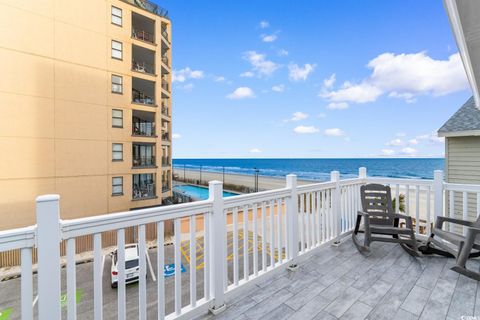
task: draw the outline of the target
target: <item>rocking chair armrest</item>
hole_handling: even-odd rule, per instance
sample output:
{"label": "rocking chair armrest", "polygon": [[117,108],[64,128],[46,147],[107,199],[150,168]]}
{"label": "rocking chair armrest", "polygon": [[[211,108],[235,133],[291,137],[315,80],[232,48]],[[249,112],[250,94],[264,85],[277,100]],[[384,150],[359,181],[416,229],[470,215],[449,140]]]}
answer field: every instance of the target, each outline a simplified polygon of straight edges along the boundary
{"label": "rocking chair armrest", "polygon": [[403,219],[408,221],[412,221],[412,217],[403,214],[397,213],[378,213],[372,212],[374,213],[369,213],[362,211],[358,211],[358,214],[361,215],[368,217],[385,217]]}
{"label": "rocking chair armrest", "polygon": [[443,225],[444,222],[449,222],[455,224],[464,226],[476,229],[474,223],[475,222],[465,220],[447,217],[437,217],[436,224],[435,222],[435,226],[437,229],[441,229]]}

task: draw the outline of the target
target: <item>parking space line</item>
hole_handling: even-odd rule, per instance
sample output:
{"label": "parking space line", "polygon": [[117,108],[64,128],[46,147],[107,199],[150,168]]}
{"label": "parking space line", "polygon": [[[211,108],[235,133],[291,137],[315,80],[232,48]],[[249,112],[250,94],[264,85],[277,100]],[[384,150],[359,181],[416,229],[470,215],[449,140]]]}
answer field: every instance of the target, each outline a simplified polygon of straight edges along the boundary
{"label": "parking space line", "polygon": [[156,282],[156,278],[153,268],[150,257],[147,249],[146,252],[146,256],[149,268],[152,278],[153,281]]}
{"label": "parking space line", "polygon": [[33,301],[32,307],[34,307],[38,300],[39,296],[37,294]]}

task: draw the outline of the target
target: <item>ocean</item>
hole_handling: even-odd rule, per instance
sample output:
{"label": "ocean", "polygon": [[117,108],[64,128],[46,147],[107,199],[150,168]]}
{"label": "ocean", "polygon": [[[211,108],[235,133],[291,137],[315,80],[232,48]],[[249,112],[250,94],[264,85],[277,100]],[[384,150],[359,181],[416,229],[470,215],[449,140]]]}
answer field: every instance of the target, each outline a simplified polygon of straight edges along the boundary
{"label": "ocean", "polygon": [[376,176],[396,178],[432,179],[434,170],[444,170],[444,158],[364,158],[362,159],[173,159],[173,166],[175,169],[200,170],[200,165],[202,171],[216,172],[222,172],[224,167],[225,173],[242,174],[253,175],[256,167],[260,176],[283,177],[288,174],[292,173],[297,175],[299,179],[310,180],[325,181],[330,179],[330,172],[337,169],[341,174],[341,178],[352,178],[358,176],[358,167],[366,167],[368,176]]}

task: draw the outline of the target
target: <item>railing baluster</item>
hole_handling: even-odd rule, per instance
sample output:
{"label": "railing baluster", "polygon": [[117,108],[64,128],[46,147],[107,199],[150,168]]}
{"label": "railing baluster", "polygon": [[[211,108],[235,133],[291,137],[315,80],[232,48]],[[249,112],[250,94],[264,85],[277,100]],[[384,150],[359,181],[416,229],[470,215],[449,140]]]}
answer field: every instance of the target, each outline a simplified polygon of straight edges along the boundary
{"label": "railing baluster", "polygon": [[103,263],[102,244],[101,233],[95,233],[94,236],[94,297],[94,319],[97,320],[103,319],[103,298],[102,287]]}
{"label": "railing baluster", "polygon": [[278,257],[277,259],[278,263],[282,263],[282,228],[282,205],[281,207],[282,200],[280,199],[278,200],[277,201],[277,235],[278,233],[277,240],[277,253]]}
{"label": "railing baluster", "polygon": [[238,208],[234,206],[233,211],[233,271],[234,285],[238,287],[239,275],[239,270],[238,245]]}
{"label": "railing baluster", "polygon": [[274,268],[275,264],[275,256],[274,258],[275,252],[275,246],[274,239],[275,241],[275,236],[274,231],[275,233],[274,224],[274,205],[273,201],[270,201],[270,264],[271,268]]}
{"label": "railing baluster", "polygon": [[306,246],[307,250],[309,250],[311,246],[311,241],[310,222],[310,193],[305,193],[305,224]]}
{"label": "railing baluster", "polygon": [[[463,213],[462,211],[463,220],[468,220],[468,193],[464,191],[462,195],[463,196],[462,207]],[[464,235],[466,235],[467,229],[465,226],[462,229]]]}
{"label": "railing baluster", "polygon": [[267,232],[266,227],[267,223],[266,212],[266,202],[262,202],[261,215],[262,215],[261,219],[262,237],[262,270],[265,272],[267,269]]}
{"label": "railing baluster", "polygon": [[119,229],[117,232],[117,287],[118,293],[117,291],[118,297],[118,320],[126,320],[126,299],[125,276],[125,229]]}
{"label": "railing baluster", "polygon": [[477,193],[476,196],[476,217],[478,218],[480,215],[480,193]]}
{"label": "railing baluster", "polygon": [[164,260],[164,223],[165,222],[161,221],[157,223],[157,273],[158,277],[157,288],[157,294],[158,316],[158,320],[163,320],[165,317],[165,293]]}
{"label": "railing baluster", "polygon": [[[449,193],[449,212],[447,216],[454,218],[455,218],[455,211],[454,196],[454,192],[452,189]],[[452,224],[448,223],[448,228],[451,233],[452,230]]]}
{"label": "railing baluster", "polygon": [[416,220],[415,229],[416,234],[419,234],[420,220],[419,211],[420,213],[420,203],[419,198],[420,186],[418,185],[416,186],[415,195],[415,204],[416,208],[415,217]]}
{"label": "railing baluster", "polygon": [[301,194],[299,195],[300,203],[300,240],[301,248],[300,252],[303,253],[305,249],[305,242],[304,238],[305,236],[305,232],[304,227],[305,229],[304,218],[304,206],[305,200],[304,202],[305,196],[305,194]]}
{"label": "railing baluster", "polygon": [[324,242],[326,241],[326,231],[327,233],[326,223],[327,219],[326,218],[326,190],[323,190],[321,193],[321,211],[322,221],[321,225],[322,239],[321,237],[323,243]]}
{"label": "railing baluster", "polygon": [[333,210],[333,206],[332,202],[333,200],[332,193],[334,189],[331,189],[327,191],[327,209],[328,229],[328,238],[329,240],[333,238],[334,236],[334,223]]}
{"label": "railing baluster", "polygon": [[196,277],[196,216],[192,215],[190,218],[190,226],[189,224],[190,232],[190,305],[192,308],[196,308],[196,299],[197,301],[196,292],[196,288],[197,284]]}
{"label": "railing baluster", "polygon": [[431,230],[431,186],[428,186],[427,189],[427,198],[426,221],[427,221],[426,234],[428,236],[430,236]]}
{"label": "railing baluster", "polygon": [[[66,241],[67,251],[67,308],[67,312],[68,320],[72,320],[76,319],[76,275],[75,252],[75,238],[71,238]],[[23,276],[22,279],[23,282]]]}
{"label": "railing baluster", "polygon": [[285,235],[285,242],[284,240],[285,248],[285,259],[287,259],[288,260],[290,256],[291,258],[290,247],[290,243],[291,239],[289,236],[288,230],[289,218],[288,214],[289,210],[289,204],[287,199],[285,198],[283,204],[284,202],[284,211],[283,218],[284,216],[283,225],[283,231]]}
{"label": "railing baluster", "polygon": [[174,283],[175,291],[175,313],[177,316],[181,314],[182,302],[182,297],[181,274],[181,250],[180,252],[181,244],[181,231],[180,218],[176,218],[174,221],[174,248],[175,274],[174,278],[175,284]]}
{"label": "railing baluster", "polygon": [[[22,320],[33,320],[33,312],[32,303],[33,291],[32,258],[32,247],[22,248],[21,251],[21,316]],[[70,318],[70,308],[69,310],[69,319],[76,319],[74,318]]]}
{"label": "railing baluster", "polygon": [[316,199],[316,244],[317,246],[321,244],[322,240],[321,239],[321,200],[320,196],[321,192],[319,191],[315,193]]}
{"label": "railing baluster", "polygon": [[258,274],[258,242],[257,227],[257,223],[258,207],[256,202],[253,206],[252,213],[252,219],[253,227],[252,225],[253,233],[253,263],[254,275],[257,276]]}
{"label": "railing baluster", "polygon": [[210,280],[210,214],[207,212],[204,216],[204,258],[203,256],[204,262],[204,286],[205,298],[208,302],[211,299],[210,286],[211,285]]}
{"label": "railing baluster", "polygon": [[396,184],[395,199],[396,199],[395,208],[394,208],[396,213],[399,213],[400,211],[400,185],[398,184]]}
{"label": "railing baluster", "polygon": [[224,225],[222,226],[224,231],[224,236],[223,234],[224,239],[223,254],[224,259],[223,260],[223,269],[225,273],[225,276],[223,277],[224,287],[224,291],[225,293],[228,289],[228,281],[229,283],[228,274],[228,227],[227,229],[228,217],[227,210],[224,210]]}
{"label": "railing baluster", "polygon": [[243,208],[243,251],[244,273],[244,280],[248,282],[249,276],[249,245],[248,218],[249,214],[248,213],[249,208],[246,204]]}
{"label": "railing baluster", "polygon": [[147,319],[147,311],[146,307],[147,303],[146,292],[146,278],[147,274],[146,265],[146,256],[148,253],[146,247],[145,225],[140,225],[138,228],[139,234],[138,238],[139,238],[138,242],[139,250],[139,319],[143,320]]}
{"label": "railing baluster", "polygon": [[410,196],[410,186],[408,185],[406,185],[406,189],[405,202],[405,211],[406,215],[410,216]]}

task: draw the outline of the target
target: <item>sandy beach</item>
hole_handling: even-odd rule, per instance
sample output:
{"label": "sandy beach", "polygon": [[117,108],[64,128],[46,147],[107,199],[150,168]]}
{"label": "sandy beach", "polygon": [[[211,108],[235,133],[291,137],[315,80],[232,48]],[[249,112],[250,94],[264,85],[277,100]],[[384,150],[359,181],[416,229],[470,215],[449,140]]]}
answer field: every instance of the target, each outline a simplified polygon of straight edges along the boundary
{"label": "sandy beach", "polygon": [[[244,186],[251,188],[254,187],[254,175],[246,175],[225,173],[225,184],[232,184]],[[286,179],[264,176],[259,176],[258,182],[260,190],[271,190],[285,187]],[[424,190],[420,190],[419,195],[419,219],[427,221],[427,192]],[[174,169],[174,174],[181,178],[185,177],[187,179],[199,180],[200,176],[199,171],[185,170],[185,171],[181,168]],[[411,185],[409,192],[409,200],[408,211],[410,216],[415,217],[416,213],[416,192]],[[205,182],[216,180],[222,181],[223,179],[222,173],[210,172],[202,171],[202,181]],[[302,185],[320,182],[321,181],[303,180],[298,180],[298,185]],[[434,204],[433,193],[430,200],[431,220],[433,222],[433,212]],[[406,190],[405,186],[400,186],[400,194],[405,194]],[[396,192],[394,186],[392,186],[392,196],[395,197]]]}

